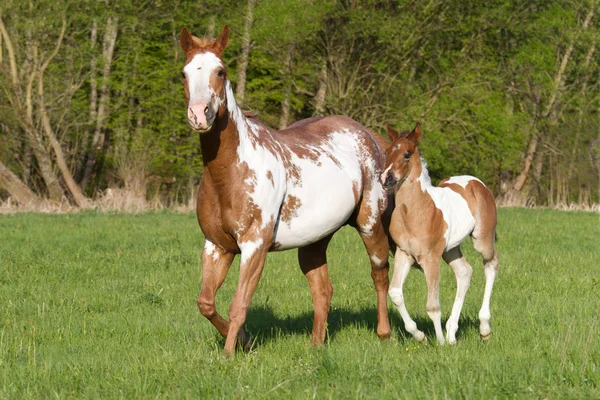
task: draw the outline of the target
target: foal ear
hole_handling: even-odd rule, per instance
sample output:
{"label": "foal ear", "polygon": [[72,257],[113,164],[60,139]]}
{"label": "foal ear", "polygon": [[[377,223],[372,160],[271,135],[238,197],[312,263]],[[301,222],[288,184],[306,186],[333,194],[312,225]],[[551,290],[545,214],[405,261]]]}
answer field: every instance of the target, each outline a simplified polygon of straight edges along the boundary
{"label": "foal ear", "polygon": [[386,128],[387,134],[390,140],[393,141],[397,139],[400,136],[398,132],[393,129],[388,123],[385,124]]}
{"label": "foal ear", "polygon": [[218,56],[222,56],[221,55],[223,51],[226,47],[228,43],[229,37],[229,30],[227,25],[224,25],[223,29],[219,35],[215,40],[213,47],[213,49]]}
{"label": "foal ear", "polygon": [[194,47],[193,39],[192,36],[188,30],[184,27],[181,32],[180,35],[180,45],[183,51],[186,53]]}
{"label": "foal ear", "polygon": [[421,126],[418,122],[415,127],[408,136],[408,139],[416,143],[420,140],[422,136],[422,131]]}

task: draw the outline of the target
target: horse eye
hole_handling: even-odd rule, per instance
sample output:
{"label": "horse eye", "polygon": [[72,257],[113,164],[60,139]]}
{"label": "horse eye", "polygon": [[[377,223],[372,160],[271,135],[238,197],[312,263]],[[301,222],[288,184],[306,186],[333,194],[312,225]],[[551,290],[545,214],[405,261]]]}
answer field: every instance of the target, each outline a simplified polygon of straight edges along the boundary
{"label": "horse eye", "polygon": [[407,160],[411,158],[412,154],[411,152],[406,152],[404,155],[404,159]]}
{"label": "horse eye", "polygon": [[222,78],[225,74],[225,73],[224,69],[219,69],[217,73],[217,76]]}
{"label": "horse eye", "polygon": [[183,79],[186,79],[186,74],[183,72],[181,72],[181,75]]}

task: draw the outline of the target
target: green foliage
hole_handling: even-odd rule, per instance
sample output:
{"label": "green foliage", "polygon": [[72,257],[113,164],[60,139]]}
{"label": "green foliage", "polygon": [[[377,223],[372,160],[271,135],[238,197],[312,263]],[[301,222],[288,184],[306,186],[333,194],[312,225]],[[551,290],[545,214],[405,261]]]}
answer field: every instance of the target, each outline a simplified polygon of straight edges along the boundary
{"label": "green foliage", "polygon": [[[315,114],[315,96],[322,84],[321,67],[327,64],[325,113],[348,115],[372,129],[383,131],[385,121],[402,130],[411,128],[418,121],[424,124],[425,138],[422,145],[434,179],[465,173],[478,175],[498,193],[502,177],[518,175],[529,138],[535,133],[549,140],[539,150],[545,155],[539,190],[551,190],[558,169],[568,171],[575,158],[580,177],[571,181],[572,192],[596,179],[587,156],[590,144],[596,137],[593,120],[598,120],[598,83],[592,78],[598,75],[600,51],[588,52],[598,44],[598,18],[594,17],[588,30],[581,26],[593,2],[579,0],[569,2],[501,0],[486,1],[437,0],[426,2],[357,1],[260,0],[255,5],[244,107],[253,110],[266,124],[277,126],[283,101],[289,94],[293,121]],[[46,102],[73,171],[81,168],[95,124],[90,122],[91,59],[96,56],[98,84],[102,85],[102,40],[108,16],[118,18],[117,44],[109,78],[110,99],[103,162],[95,169],[96,191],[112,185],[127,185],[124,170],[136,170],[146,183],[151,181],[166,202],[189,196],[189,183],[196,183],[203,170],[198,138],[187,126],[180,70],[184,61],[178,45],[179,32],[184,26],[200,37],[227,24],[231,29],[230,43],[223,57],[234,86],[237,81],[247,1],[154,1],[150,3],[127,0],[106,3],[94,1],[60,2],[43,0],[32,7],[26,2],[9,1],[2,5],[2,17],[20,53],[35,40],[46,54],[53,47],[63,14],[69,23],[62,48],[46,74]],[[21,176],[32,176],[31,186],[37,187],[35,164],[23,171],[30,155],[10,101],[11,84],[5,45],[0,72],[1,159]],[[550,102],[561,58],[573,42],[573,51],[553,106]],[[558,167],[549,164],[551,152],[564,146],[575,147]],[[561,140],[559,132],[574,128],[582,133],[576,140]],[[96,47],[89,46],[93,22],[99,24]],[[592,199],[598,200],[598,185],[592,185]],[[549,106],[552,110],[548,116],[539,117]],[[29,65],[23,55],[19,65]]]}
{"label": "green foliage", "polygon": [[[129,215],[91,213],[67,215],[20,214],[0,218],[0,375],[0,398],[46,398],[49,392],[60,398],[255,398],[259,397],[292,398],[594,398],[600,389],[598,308],[600,275],[597,214],[559,211],[499,209],[499,237],[500,269],[491,301],[493,337],[487,343],[479,339],[478,313],[483,295],[484,276],[480,258],[468,242],[462,248],[473,269],[473,276],[460,321],[457,345],[442,347],[435,345],[433,327],[425,309],[426,289],[423,274],[412,270],[405,285],[406,302],[412,316],[428,336],[429,345],[415,343],[405,331],[397,310],[388,302],[393,333],[391,342],[380,342],[376,335],[376,298],[363,245],[353,229],[345,228],[333,237],[328,253],[329,269],[334,290],[325,348],[315,349],[309,346],[313,307],[308,285],[298,266],[295,250],[269,254],[262,278],[249,309],[246,327],[258,342],[249,354],[237,353],[233,360],[225,360],[221,352],[224,340],[197,309],[202,238],[193,214],[160,213]],[[236,261],[216,298],[218,311],[226,316],[240,270]],[[455,279],[449,267],[442,265],[441,294],[443,319],[449,315],[455,293]]]}

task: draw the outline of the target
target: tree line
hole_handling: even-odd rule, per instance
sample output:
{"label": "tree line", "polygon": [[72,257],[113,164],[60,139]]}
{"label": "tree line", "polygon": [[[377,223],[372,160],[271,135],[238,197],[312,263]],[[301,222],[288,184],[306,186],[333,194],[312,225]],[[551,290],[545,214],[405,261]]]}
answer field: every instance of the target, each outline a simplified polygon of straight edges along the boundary
{"label": "tree line", "polygon": [[239,103],[269,125],[281,129],[299,119],[317,115],[344,114],[381,133],[386,122],[400,130],[410,129],[419,121],[425,130],[421,147],[434,181],[450,175],[471,174],[484,180],[502,203],[512,205],[590,204],[599,202],[600,148],[600,109],[597,0],[491,0],[487,2],[458,0],[401,1],[385,0],[265,0],[179,1],[147,0],[93,1],[5,0],[0,7],[0,199],[12,198],[21,203],[66,202],[85,209],[107,194],[118,192],[141,202],[154,201],[164,205],[192,202],[203,170],[198,137],[187,125],[181,71],[185,59],[178,45],[179,33],[184,26],[197,36],[213,36],[227,23],[232,33],[224,58]]}

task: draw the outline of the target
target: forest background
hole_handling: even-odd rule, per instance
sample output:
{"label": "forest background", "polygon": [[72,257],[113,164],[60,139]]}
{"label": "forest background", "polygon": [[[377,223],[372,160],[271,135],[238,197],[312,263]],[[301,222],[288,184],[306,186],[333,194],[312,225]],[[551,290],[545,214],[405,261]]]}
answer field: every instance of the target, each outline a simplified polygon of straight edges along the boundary
{"label": "forest background", "polygon": [[224,59],[239,103],[272,127],[283,128],[296,120],[316,115],[344,114],[383,134],[386,122],[399,130],[410,129],[419,121],[425,130],[421,148],[434,181],[450,175],[473,174],[490,185],[500,204],[597,207],[600,183],[600,70],[598,0],[382,1],[332,0],[110,1],[2,0],[0,7],[0,200],[5,206],[53,204],[75,208],[102,207],[133,209],[153,207],[192,206],[203,169],[198,136],[187,125],[181,71],[185,59],[177,42],[183,26],[198,36],[218,34],[225,23],[232,31]]}

